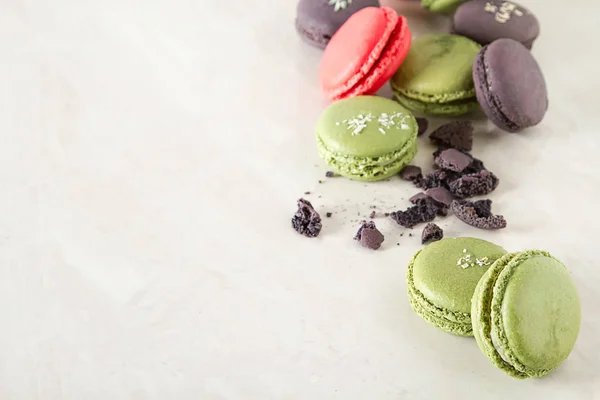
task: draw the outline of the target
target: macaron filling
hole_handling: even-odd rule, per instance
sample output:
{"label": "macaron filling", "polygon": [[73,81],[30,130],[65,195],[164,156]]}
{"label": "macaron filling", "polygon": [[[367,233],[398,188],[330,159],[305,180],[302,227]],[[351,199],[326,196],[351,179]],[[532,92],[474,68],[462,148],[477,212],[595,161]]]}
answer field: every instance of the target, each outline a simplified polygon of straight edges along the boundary
{"label": "macaron filling", "polygon": [[[424,101],[418,98],[406,94],[392,86],[394,90],[394,95],[398,102],[410,109],[422,113],[440,115],[449,115],[462,114],[470,111],[478,107],[478,103],[475,97],[462,99],[450,100],[445,102],[437,101],[432,97],[432,101]],[[424,94],[421,98],[426,97]]]}
{"label": "macaron filling", "polygon": [[417,151],[417,145],[416,138],[412,138],[396,151],[375,157],[360,157],[341,154],[334,152],[327,148],[320,136],[317,136],[317,145],[320,156],[324,159],[326,163],[342,175],[358,177],[365,179],[381,179],[382,176],[391,176],[398,172],[413,159]]}

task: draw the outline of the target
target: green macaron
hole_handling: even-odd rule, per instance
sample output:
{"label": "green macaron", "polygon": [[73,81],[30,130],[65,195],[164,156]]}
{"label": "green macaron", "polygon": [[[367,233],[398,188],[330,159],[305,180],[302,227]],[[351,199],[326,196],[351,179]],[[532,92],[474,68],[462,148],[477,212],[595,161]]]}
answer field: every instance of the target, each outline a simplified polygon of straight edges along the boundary
{"label": "green macaron", "polygon": [[417,151],[417,138],[418,126],[414,117],[408,110],[396,102],[382,97],[370,96],[359,96],[332,103],[321,115],[316,128],[318,152],[330,168],[341,175],[353,179],[363,181],[375,181],[384,179],[396,174],[413,159]]}
{"label": "green macaron", "polygon": [[422,0],[421,3],[423,7],[433,12],[439,13],[448,14],[452,13],[458,6],[467,0]]}
{"label": "green macaron", "polygon": [[448,238],[428,245],[414,256],[408,267],[407,274],[407,281],[409,301],[414,311],[421,317],[435,326],[449,333],[464,336],[473,336],[471,317],[471,300],[476,287],[480,279],[492,264],[507,253],[503,248],[487,241],[474,238]]}
{"label": "green macaron", "polygon": [[472,317],[475,338],[481,350],[497,367],[516,378],[540,377],[555,369],[568,357],[574,346],[580,329],[581,309],[580,301],[576,287],[565,266],[545,251],[524,251],[506,255],[494,263],[477,285],[472,302]]}
{"label": "green macaron", "polygon": [[397,100],[411,110],[425,114],[445,116],[455,116],[464,114],[478,107],[472,72],[473,62],[481,47],[478,43],[462,36],[447,34],[421,36],[414,41],[406,58],[390,82]]}

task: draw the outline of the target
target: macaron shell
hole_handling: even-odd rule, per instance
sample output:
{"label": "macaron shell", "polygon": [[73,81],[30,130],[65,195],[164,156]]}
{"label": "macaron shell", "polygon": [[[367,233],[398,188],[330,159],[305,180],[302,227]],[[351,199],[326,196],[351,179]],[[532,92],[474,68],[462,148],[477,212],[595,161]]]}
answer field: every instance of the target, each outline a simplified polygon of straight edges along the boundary
{"label": "macaron shell", "polygon": [[321,48],[325,48],[330,39],[351,15],[363,8],[368,7],[379,7],[379,0],[354,0],[351,2],[347,2],[345,7],[336,9],[335,4],[331,4],[326,0],[299,0],[297,7],[296,27],[302,38],[314,45]]}
{"label": "macaron shell", "polygon": [[420,251],[415,254],[407,268],[407,283],[409,302],[415,313],[428,322],[438,328],[450,334],[461,336],[473,336],[471,320],[469,313],[454,312],[438,307],[432,303],[420,292],[415,288],[413,274],[415,258],[419,257]]}
{"label": "macaron shell", "polygon": [[323,90],[329,97],[333,98],[343,93],[353,86],[369,72],[380,56],[395,28],[398,17],[393,9],[368,7],[354,14],[340,29],[333,37],[326,48],[321,61],[320,72],[320,79]]}
{"label": "macaron shell", "polygon": [[526,8],[516,3],[502,0],[471,0],[459,6],[454,15],[453,22],[453,33],[465,36],[483,45],[488,44],[500,38],[509,38],[520,42],[530,49],[534,40],[539,36],[540,28],[537,18]]}
{"label": "macaron shell", "polygon": [[407,55],[411,44],[412,38],[405,16],[398,16],[396,27],[382,53],[370,72],[354,85],[350,90],[335,97],[334,100],[345,97],[351,97],[363,94],[370,95],[375,94],[394,74],[398,69]]}
{"label": "macaron shell", "polygon": [[471,40],[457,35],[441,34],[421,36],[414,41],[407,56],[401,66],[391,80],[392,87],[406,96],[418,100],[429,103],[441,103],[475,97],[475,90],[473,85],[472,64],[481,47],[480,45]]}
{"label": "macaron shell", "polygon": [[501,128],[510,132],[516,132],[527,127],[533,126],[541,122],[548,108],[548,96],[544,76],[537,62],[528,49],[522,44],[511,39],[499,39],[483,48],[474,64],[473,74],[478,100],[491,121]]}
{"label": "macaron shell", "polygon": [[519,379],[523,379],[528,378],[528,375],[515,369],[500,356],[495,347],[491,337],[492,326],[491,311],[491,305],[493,294],[493,289],[498,277],[505,267],[518,253],[510,253],[497,260],[486,272],[480,280],[477,285],[473,295],[471,314],[473,330],[473,334],[480,349],[496,367],[500,369],[509,375]]}
{"label": "macaron shell", "polygon": [[[316,128],[317,134],[329,151],[344,155],[356,157],[378,157],[401,149],[406,143],[415,139],[418,129],[414,116],[407,110],[396,102],[382,97],[372,96],[359,96],[336,102],[327,107],[320,117]],[[384,119],[392,121],[393,125],[386,126],[379,122],[384,113],[389,117]],[[357,132],[357,130],[364,122],[364,128]]]}
{"label": "macaron shell", "polygon": [[531,376],[540,376],[558,367],[570,354],[578,337],[581,319],[581,306],[576,287],[565,266],[546,252],[538,251],[519,253],[500,274],[494,287],[491,309],[492,327],[492,339],[504,350],[505,356],[516,369]]}

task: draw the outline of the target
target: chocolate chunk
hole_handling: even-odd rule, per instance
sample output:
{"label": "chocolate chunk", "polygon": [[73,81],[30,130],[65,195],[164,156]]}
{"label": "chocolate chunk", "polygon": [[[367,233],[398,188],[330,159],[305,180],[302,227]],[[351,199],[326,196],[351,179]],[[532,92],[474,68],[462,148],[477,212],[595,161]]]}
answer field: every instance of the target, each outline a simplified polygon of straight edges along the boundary
{"label": "chocolate chunk", "polygon": [[466,153],[472,158],[472,162],[471,163],[466,169],[461,172],[464,174],[472,174],[480,172],[485,169],[486,169],[482,161],[478,159],[473,157],[470,154]]}
{"label": "chocolate chunk", "polygon": [[466,151],[471,151],[473,140],[473,124],[469,121],[454,121],[443,125],[436,129],[429,137],[434,143],[442,147],[449,148],[453,148]]}
{"label": "chocolate chunk", "polygon": [[491,212],[491,200],[481,200],[474,202],[464,202],[454,201],[451,206],[451,209],[458,219],[459,219],[467,224],[480,229],[501,229],[506,227],[507,223],[503,216],[499,215],[493,215]]}
{"label": "chocolate chunk", "polygon": [[364,221],[361,221],[361,225],[354,238],[354,239],[359,241],[362,246],[375,250],[379,249],[381,245],[384,240],[384,236],[376,227],[375,223],[372,221],[368,222]]}
{"label": "chocolate chunk", "polygon": [[454,181],[449,184],[449,190],[456,198],[460,199],[469,198],[475,196],[488,194],[495,190],[499,183],[498,178],[492,173],[486,170],[483,170],[477,173],[465,175]]}
{"label": "chocolate chunk", "polygon": [[416,204],[417,200],[429,198],[429,196],[425,193],[423,191],[412,196],[409,200],[412,204]]}
{"label": "chocolate chunk", "polygon": [[422,244],[430,243],[441,240],[443,237],[443,231],[440,227],[433,223],[428,223],[423,230],[422,235]]}
{"label": "chocolate chunk", "polygon": [[420,136],[426,132],[428,127],[428,121],[426,118],[418,117],[416,119],[418,126],[418,136]]}
{"label": "chocolate chunk", "polygon": [[332,171],[327,171],[325,175],[327,178],[331,178],[336,176],[336,174]]}
{"label": "chocolate chunk", "polygon": [[420,181],[415,183],[416,186],[420,188],[427,189],[437,187],[442,187],[449,188],[449,184],[460,177],[460,174],[452,171],[448,171],[437,169],[426,174]]}
{"label": "chocolate chunk", "polygon": [[484,200],[479,200],[471,203],[471,205],[475,210],[477,215],[480,217],[486,218],[492,216],[491,208],[492,202],[492,201],[488,199]]}
{"label": "chocolate chunk", "polygon": [[415,182],[421,179],[422,177],[422,171],[420,167],[411,165],[407,165],[400,173],[400,175],[403,180]]}
{"label": "chocolate chunk", "polygon": [[322,226],[320,216],[309,201],[302,198],[298,200],[298,209],[292,219],[292,226],[297,232],[311,238],[319,236]]}
{"label": "chocolate chunk", "polygon": [[432,188],[426,190],[425,194],[430,197],[437,202],[441,204],[446,207],[450,207],[451,204],[454,198],[450,192],[446,188],[442,187],[438,187]]}
{"label": "chocolate chunk", "polygon": [[327,218],[329,218],[333,215],[332,214],[331,212],[327,212],[326,215]]}
{"label": "chocolate chunk", "polygon": [[472,161],[471,157],[455,149],[447,149],[442,151],[441,151],[439,155],[435,158],[435,162],[440,168],[456,172],[461,172],[465,169],[470,165]]}
{"label": "chocolate chunk", "polygon": [[390,214],[391,218],[400,225],[409,228],[411,228],[423,222],[429,222],[434,220],[440,209],[439,205],[436,202],[429,198],[415,200],[415,205],[404,211],[397,211]]}

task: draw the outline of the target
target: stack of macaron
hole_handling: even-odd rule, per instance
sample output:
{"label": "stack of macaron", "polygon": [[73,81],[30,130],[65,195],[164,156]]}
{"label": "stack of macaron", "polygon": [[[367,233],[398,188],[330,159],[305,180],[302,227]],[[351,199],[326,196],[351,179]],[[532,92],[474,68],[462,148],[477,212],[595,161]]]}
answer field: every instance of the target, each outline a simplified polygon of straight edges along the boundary
{"label": "stack of macaron", "polygon": [[571,353],[579,333],[581,318],[581,306],[577,289],[565,266],[558,260],[546,252],[534,250],[509,253],[501,247],[483,240],[472,238],[451,238],[432,243],[415,254],[407,269],[407,281],[409,302],[414,311],[425,320],[445,332],[462,336],[474,336],[479,347],[493,364],[511,376],[522,379],[534,377],[542,377],[558,367]]}
{"label": "stack of macaron", "polygon": [[[513,2],[496,0],[422,0],[422,6],[434,12],[453,14],[452,32],[421,36],[413,40],[406,18],[389,7],[380,7],[378,0],[300,0],[297,7],[296,29],[301,37],[311,44],[324,49],[320,67],[319,80],[325,99],[330,103],[317,125],[317,139],[320,155],[335,172],[352,179],[371,181],[382,180],[399,172],[415,155],[417,127],[411,114],[439,116],[460,116],[480,108],[495,125],[508,132],[517,132],[540,123],[549,107],[544,77],[530,50],[539,33],[539,22],[529,10]],[[396,105],[377,97],[377,92],[389,81],[393,91]],[[400,116],[411,123],[403,123],[387,114]]]}

